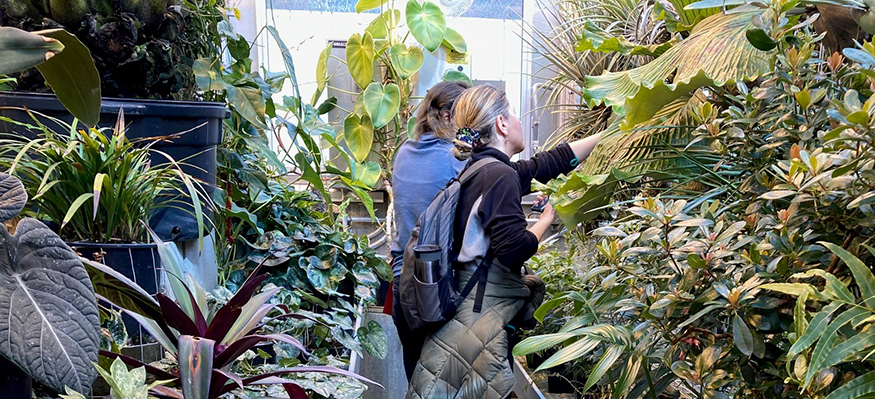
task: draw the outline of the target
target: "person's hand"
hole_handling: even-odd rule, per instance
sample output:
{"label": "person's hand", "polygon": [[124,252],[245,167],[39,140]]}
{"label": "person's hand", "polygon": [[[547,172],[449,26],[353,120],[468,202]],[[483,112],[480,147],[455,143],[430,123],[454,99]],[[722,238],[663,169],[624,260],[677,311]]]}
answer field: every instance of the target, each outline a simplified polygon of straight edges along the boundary
{"label": "person's hand", "polygon": [[555,210],[550,202],[547,202],[546,206],[544,208],[539,217],[539,221],[542,220],[548,220],[552,222],[556,215],[556,214]]}

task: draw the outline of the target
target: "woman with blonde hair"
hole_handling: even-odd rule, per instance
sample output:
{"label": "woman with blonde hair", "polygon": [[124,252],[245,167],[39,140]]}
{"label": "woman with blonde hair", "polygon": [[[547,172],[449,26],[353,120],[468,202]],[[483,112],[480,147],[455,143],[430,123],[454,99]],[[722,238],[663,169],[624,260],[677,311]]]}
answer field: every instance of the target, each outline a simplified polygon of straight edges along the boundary
{"label": "woman with blonde hair", "polygon": [[409,386],[407,399],[503,399],[509,395],[514,384],[508,341],[508,328],[530,319],[533,310],[543,298],[544,285],[537,276],[522,273],[524,263],[536,253],[539,241],[548,229],[555,215],[551,205],[547,205],[534,225],[528,229],[521,203],[522,196],[530,192],[532,179],[544,183],[572,170],[591,153],[599,137],[594,136],[559,146],[527,160],[511,162],[509,158],[525,149],[520,121],[503,91],[487,86],[477,86],[467,90],[456,100],[453,110],[455,121],[459,128],[457,135],[457,157],[470,159],[466,167],[479,162],[483,164],[479,172],[461,186],[454,225],[454,241],[451,257],[457,277],[457,286],[462,287],[474,276],[484,283],[483,292],[472,291],[462,303],[453,319],[427,338]]}
{"label": "woman with blonde hair", "polygon": [[397,229],[390,248],[394,275],[393,284],[393,300],[392,313],[402,346],[405,369],[408,380],[411,376],[425,338],[425,334],[411,331],[404,317],[398,290],[404,248],[420,215],[428,206],[438,192],[446,186],[447,182],[456,177],[465,164],[453,156],[453,143],[457,130],[451,111],[455,101],[470,85],[463,82],[441,82],[430,88],[418,108],[413,140],[406,141],[397,152],[393,167],[394,210]]}

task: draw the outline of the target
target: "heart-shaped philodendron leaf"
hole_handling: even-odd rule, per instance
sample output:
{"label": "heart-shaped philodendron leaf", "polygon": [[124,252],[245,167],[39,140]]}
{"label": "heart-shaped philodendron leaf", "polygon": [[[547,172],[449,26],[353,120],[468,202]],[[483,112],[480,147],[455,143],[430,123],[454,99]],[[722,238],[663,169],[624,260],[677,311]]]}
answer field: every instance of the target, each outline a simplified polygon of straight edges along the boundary
{"label": "heart-shaped philodendron leaf", "polygon": [[28,197],[22,184],[18,179],[13,176],[4,173],[0,173],[0,222],[6,221],[16,216],[23,208],[26,204]]}
{"label": "heart-shaped philodendron leaf", "polygon": [[389,36],[389,31],[395,28],[401,20],[401,11],[397,9],[392,9],[384,12],[372,21],[365,30],[366,32],[370,33],[374,39],[385,39]]}
{"label": "heart-shaped philodendron leaf", "polygon": [[400,105],[401,96],[399,87],[394,82],[384,86],[375,82],[370,84],[362,94],[364,108],[370,116],[373,123],[373,127],[377,129],[381,128],[391,122],[394,117],[397,113]]}
{"label": "heart-shaped philodendron leaf", "polygon": [[363,36],[357,33],[352,35],[347,42],[346,53],[346,58],[348,67],[353,78],[359,87],[366,88],[373,78],[375,53],[374,42],[371,34],[366,32]]}
{"label": "heart-shaped philodendron leaf", "polygon": [[447,28],[446,31],[443,43],[444,46],[456,51],[460,53],[467,53],[467,45],[464,39],[461,34],[451,28]]}
{"label": "heart-shaped philodendron leaf", "polygon": [[356,13],[359,13],[381,7],[388,0],[358,0],[355,7]]}
{"label": "heart-shaped philodendron leaf", "polygon": [[406,21],[411,33],[418,42],[429,51],[435,51],[443,42],[446,31],[446,22],[445,15],[436,4],[427,1],[421,4],[417,1],[408,1],[406,8]]}
{"label": "heart-shaped philodendron leaf", "polygon": [[77,256],[58,236],[42,223],[34,219],[25,218],[17,226],[15,235],[10,235],[4,225],[0,224],[0,343],[0,354],[17,365],[35,379],[59,392],[63,392],[65,385],[81,393],[89,389],[97,374],[93,364],[97,362],[100,324],[96,300],[88,274]]}
{"label": "heart-shaped philodendron leaf", "polygon": [[374,129],[369,116],[365,115],[360,117],[355,114],[351,114],[344,120],[344,136],[348,146],[357,160],[363,162],[367,157],[373,144],[374,136]]}
{"label": "heart-shaped philodendron leaf", "polygon": [[408,47],[402,43],[399,43],[392,46],[389,51],[390,57],[398,73],[402,78],[407,79],[418,71],[421,67],[423,63],[423,55],[421,49],[418,47]]}

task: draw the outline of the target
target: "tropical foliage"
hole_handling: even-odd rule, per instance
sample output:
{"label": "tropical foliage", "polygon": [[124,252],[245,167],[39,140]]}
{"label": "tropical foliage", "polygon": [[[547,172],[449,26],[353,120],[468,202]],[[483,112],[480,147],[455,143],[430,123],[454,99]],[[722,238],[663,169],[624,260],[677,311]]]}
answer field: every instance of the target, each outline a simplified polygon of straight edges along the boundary
{"label": "tropical foliage", "polygon": [[[2,12],[2,25],[32,31],[62,27],[71,33],[91,51],[96,69],[93,77],[77,73],[72,75],[83,79],[66,79],[62,85],[48,79],[45,83],[39,75],[26,72],[17,76],[16,89],[43,92],[47,83],[54,88],[64,86],[70,87],[96,82],[102,87],[102,95],[112,97],[173,99],[197,99],[198,95],[191,64],[199,57],[217,53],[221,38],[210,34],[210,26],[216,18],[234,11],[225,7],[224,0],[152,0],[146,1],[80,0],[57,2],[38,1],[2,0],[0,6]],[[97,122],[85,119],[90,126]],[[101,90],[97,90],[96,97],[100,98]]]}
{"label": "tropical foliage", "polygon": [[[68,241],[115,242],[145,242],[147,238],[145,228],[141,220],[148,220],[154,213],[163,208],[189,209],[197,222],[199,234],[204,234],[208,221],[204,219],[202,200],[205,196],[202,185],[183,172],[181,165],[185,160],[175,160],[169,155],[152,147],[167,137],[132,142],[125,137],[126,126],[123,113],[119,114],[116,125],[111,128],[87,128],[75,122],[71,124],[48,116],[30,113],[33,124],[15,121],[11,122],[38,133],[35,139],[9,134],[0,137],[0,164],[23,182],[29,195],[30,207],[25,213],[41,219],[60,224],[57,232]],[[45,118],[54,128],[40,122],[40,118]]]}
{"label": "tropical foliage", "polygon": [[13,363],[16,367],[55,391],[62,392],[66,386],[82,393],[89,388],[97,373],[90,365],[97,360],[99,338],[99,323],[97,303],[89,277],[76,255],[58,236],[40,221],[30,218],[19,219],[18,213],[27,205],[27,193],[19,179],[4,173],[0,173],[0,287],[0,330],[4,331],[5,346],[0,347],[1,361]]}
{"label": "tropical foliage", "polygon": [[[680,17],[684,10],[706,11],[705,5],[674,7],[676,28],[685,37],[644,66],[585,79],[589,104],[608,103],[617,115],[585,169],[541,188],[552,192],[557,209],[569,225],[608,215],[608,222],[586,233],[596,243],[595,264],[582,266],[580,285],[543,304],[537,315],[546,318],[559,306],[572,311],[559,330],[527,339],[515,347],[516,355],[561,347],[539,367],[544,370],[569,362],[583,362],[593,366],[579,388],[607,387],[612,397],[656,398],[661,395],[706,398],[737,397],[780,398],[859,398],[871,393],[873,342],[869,337],[872,255],[867,244],[872,239],[870,198],[875,198],[869,169],[872,162],[872,90],[870,84],[875,59],[871,42],[833,54],[820,54],[810,15],[788,14],[799,3],[780,1],[769,4],[748,4],[724,13],[717,10],[695,18]],[[712,40],[727,40],[720,47],[739,49],[726,57],[695,58],[693,39],[714,45]],[[583,47],[621,52],[632,46],[619,41]],[[661,58],[681,53],[698,61],[661,64]],[[716,79],[713,67],[728,75]],[[670,102],[657,104],[654,94]],[[661,9],[661,19],[673,14]],[[727,22],[748,13],[735,24]]]}

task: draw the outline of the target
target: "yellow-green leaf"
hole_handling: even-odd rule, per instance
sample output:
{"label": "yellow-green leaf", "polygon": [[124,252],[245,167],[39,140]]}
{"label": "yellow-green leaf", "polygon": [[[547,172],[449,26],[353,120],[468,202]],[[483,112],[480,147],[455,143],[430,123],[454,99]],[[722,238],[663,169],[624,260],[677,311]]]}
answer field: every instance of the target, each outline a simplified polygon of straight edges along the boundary
{"label": "yellow-green leaf", "polygon": [[388,36],[390,31],[396,27],[401,19],[401,11],[397,9],[392,9],[384,12],[372,21],[364,31],[370,33],[374,39],[386,39]]}
{"label": "yellow-green leaf", "polygon": [[356,4],[355,9],[356,13],[360,13],[380,7],[388,1],[386,0],[359,0]]}
{"label": "yellow-green leaf", "polygon": [[421,49],[418,47],[407,47],[404,43],[399,43],[392,46],[389,51],[390,57],[397,73],[403,78],[406,79],[416,73],[421,67],[423,63],[423,55]]}
{"label": "yellow-green leaf", "polygon": [[394,117],[397,113],[400,105],[400,99],[401,95],[398,85],[391,83],[384,86],[379,83],[375,82],[370,84],[362,94],[364,108],[370,116],[373,123],[373,127],[377,129],[381,128],[391,122]]}
{"label": "yellow-green leaf", "polygon": [[317,87],[319,91],[324,90],[328,80],[328,62],[332,46],[333,45],[329,43],[326,47],[320,54],[318,58],[316,70]]}
{"label": "yellow-green leaf", "polygon": [[374,132],[372,123],[370,117],[366,115],[360,117],[355,114],[351,114],[344,120],[344,137],[348,146],[356,159],[361,162],[365,161],[371,149],[374,139]]}
{"label": "yellow-green leaf", "polygon": [[443,45],[457,52],[462,53],[467,53],[467,45],[465,40],[461,34],[454,30],[450,28],[446,28],[445,37],[444,35]]}
{"label": "yellow-green leaf", "polygon": [[[613,107],[615,111],[626,115],[626,128],[648,119],[664,105],[698,87],[709,85],[721,86],[732,81],[749,81],[770,70],[770,53],[756,49],[746,38],[745,32],[753,27],[751,17],[759,15],[759,11],[728,14],[719,13],[706,18],[697,24],[689,36],[646,65],[625,71],[608,73],[586,78],[585,99],[592,106],[603,103]],[[637,107],[641,107],[648,112],[638,112]],[[631,109],[634,117],[627,115]],[[721,49],[716,54],[714,49]]]}
{"label": "yellow-green leaf", "polygon": [[107,175],[104,173],[96,173],[93,183],[93,220],[96,219],[98,208],[101,191],[101,189],[103,182]]}
{"label": "yellow-green leaf", "polygon": [[374,42],[371,34],[366,32],[363,36],[359,34],[353,34],[349,39],[347,43],[346,56],[348,67],[353,78],[357,85],[363,89],[367,87],[372,80],[374,72],[374,63],[375,55]]}

